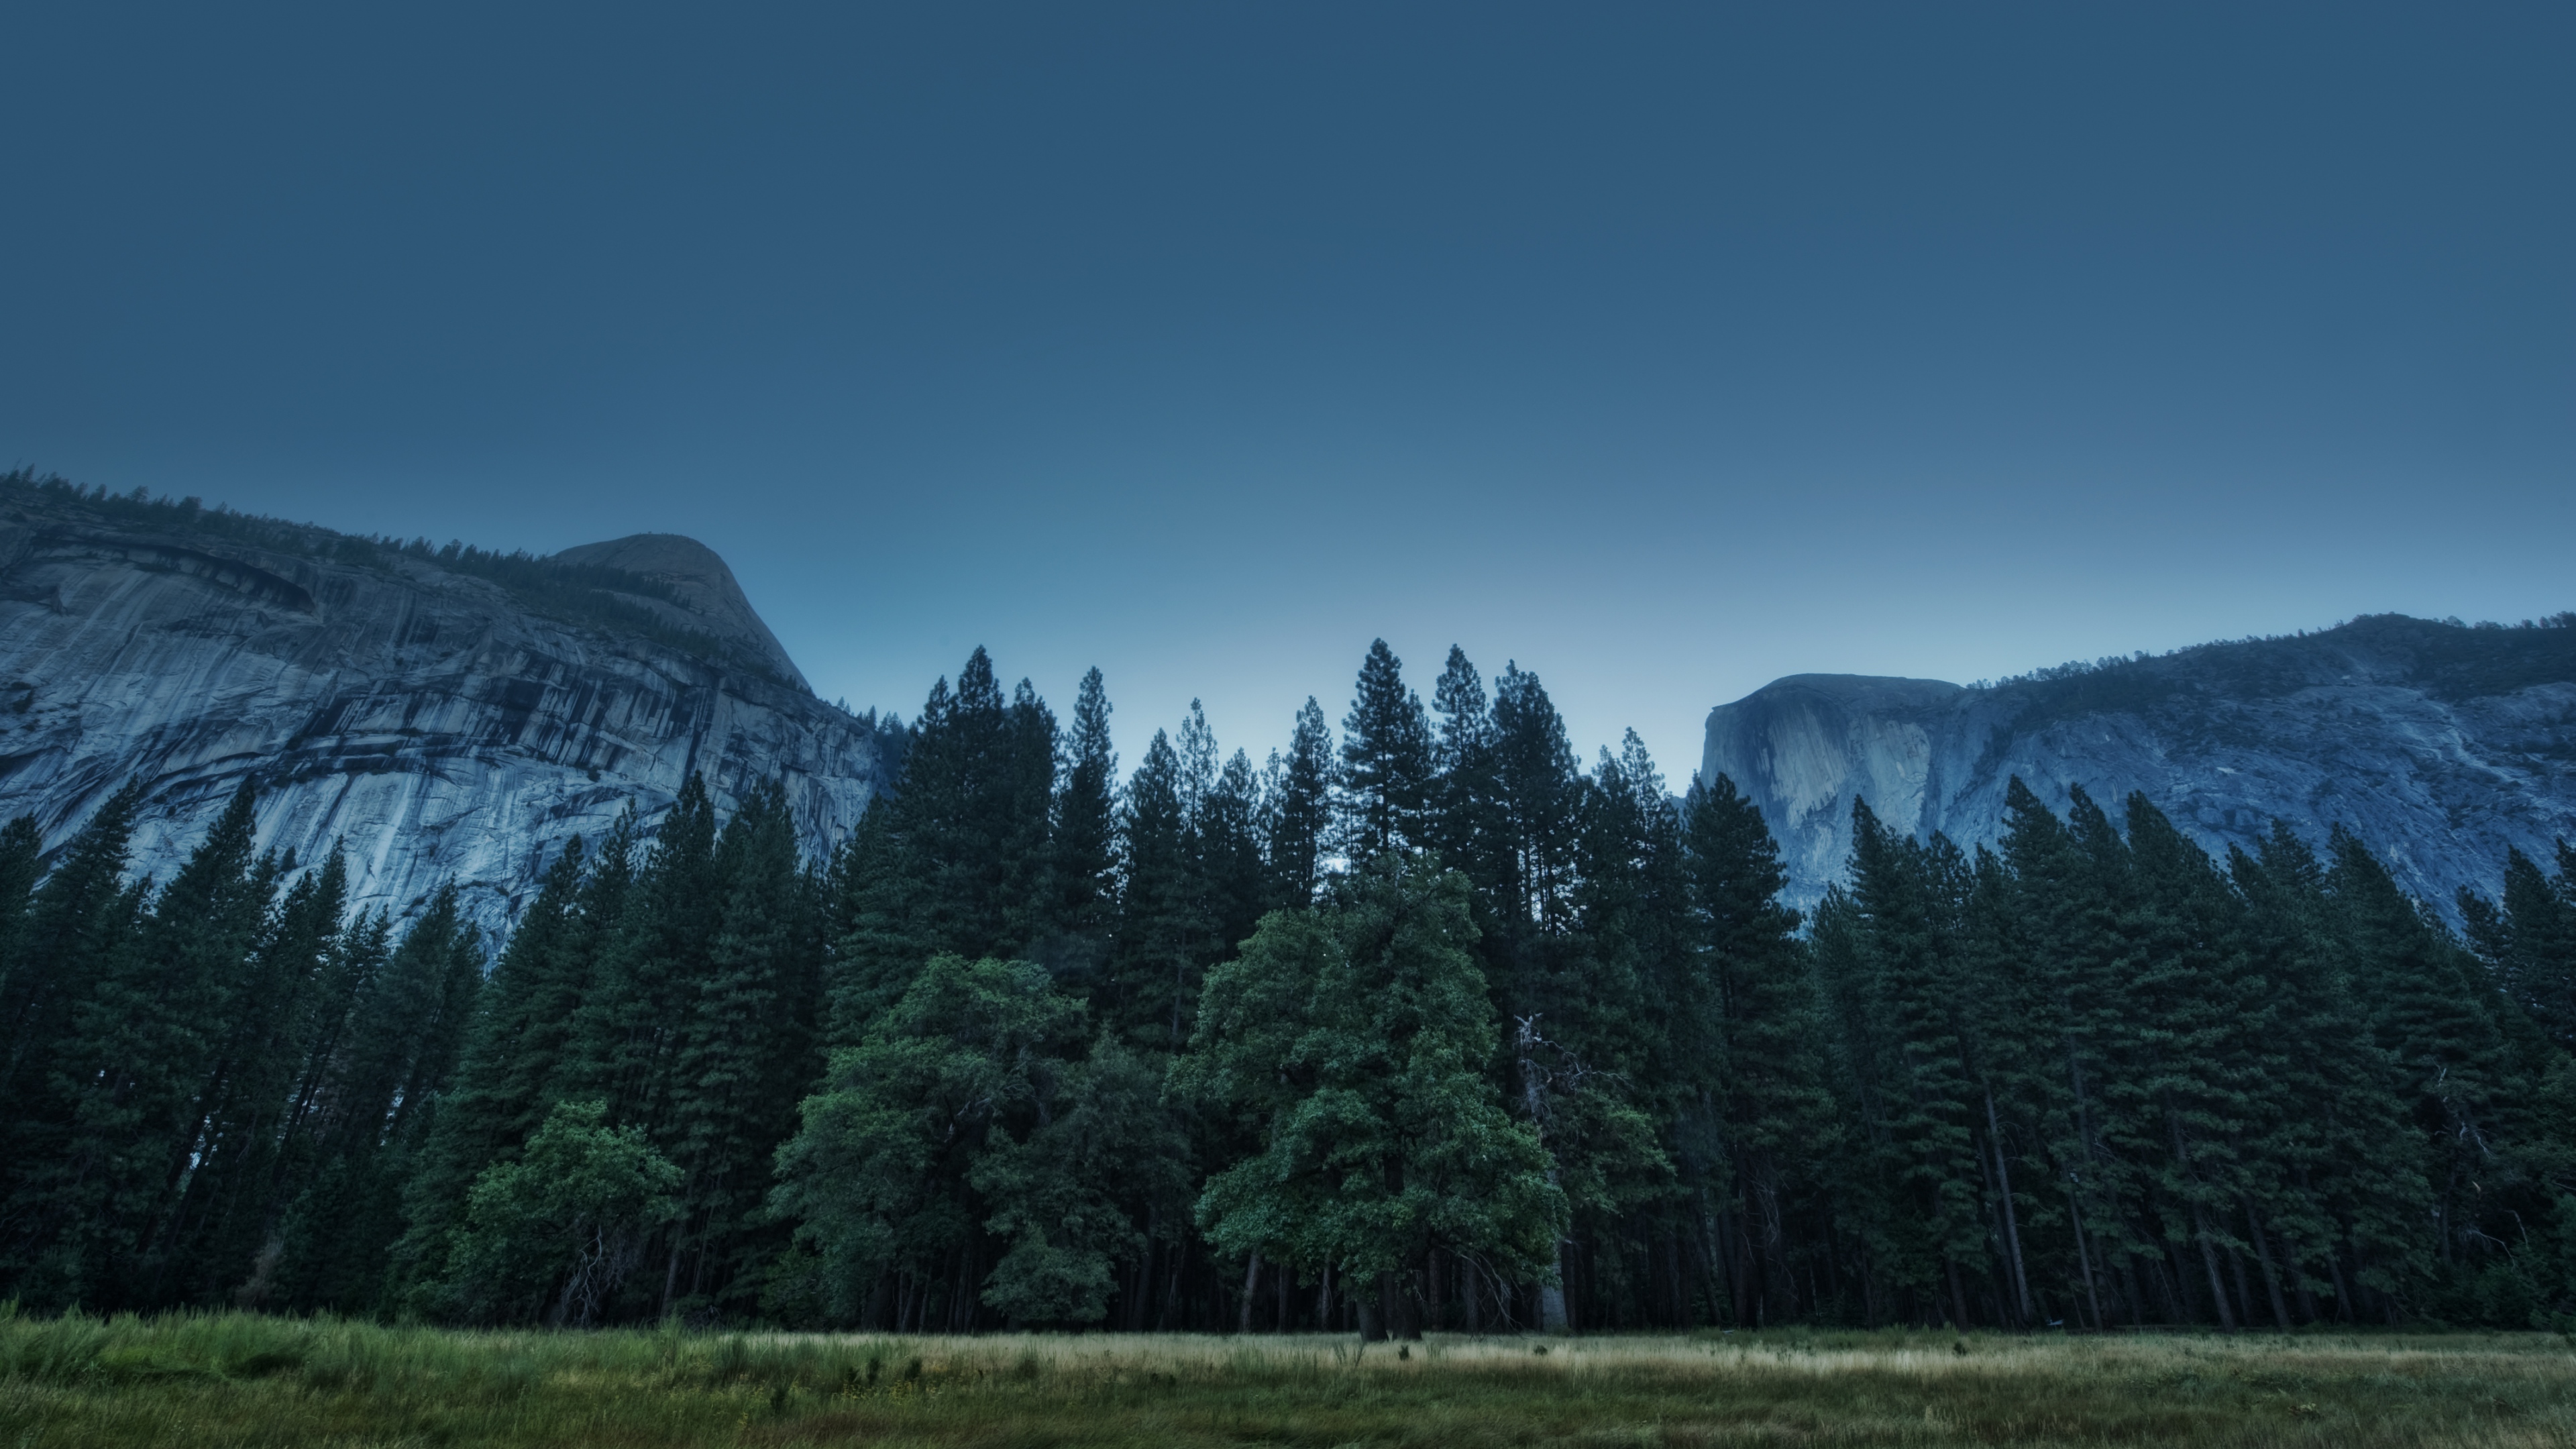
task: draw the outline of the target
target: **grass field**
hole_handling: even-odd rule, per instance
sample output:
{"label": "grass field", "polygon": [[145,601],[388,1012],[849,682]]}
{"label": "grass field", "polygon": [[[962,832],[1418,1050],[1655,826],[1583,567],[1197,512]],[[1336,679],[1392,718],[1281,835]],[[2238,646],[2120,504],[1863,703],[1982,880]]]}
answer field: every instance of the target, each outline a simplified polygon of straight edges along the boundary
{"label": "grass field", "polygon": [[2545,1335],[2008,1337],[1886,1332],[1537,1339],[1440,1337],[1403,1348],[1316,1337],[1008,1336],[956,1339],[653,1332],[469,1333],[225,1315],[139,1320],[0,1320],[0,1445],[1012,1445],[1915,1445],[2060,1444],[2576,1446],[2576,1351]]}

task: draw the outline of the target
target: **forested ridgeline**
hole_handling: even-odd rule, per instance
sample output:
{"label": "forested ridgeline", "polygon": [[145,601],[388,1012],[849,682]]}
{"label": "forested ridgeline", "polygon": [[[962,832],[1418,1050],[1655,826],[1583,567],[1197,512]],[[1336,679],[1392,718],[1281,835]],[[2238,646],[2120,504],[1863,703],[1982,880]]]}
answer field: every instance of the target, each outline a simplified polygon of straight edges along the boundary
{"label": "forested ridgeline", "polygon": [[31,821],[0,833],[0,1294],[37,1309],[243,1305],[493,1323],[724,1321],[954,1332],[1022,1325],[1241,1330],[1940,1323],[2009,1327],[2413,1321],[2530,1326],[2576,1315],[2576,861],[2508,860],[2501,900],[2461,899],[2456,933],[2340,829],[2315,846],[2285,824],[2256,855],[2214,861],[2146,802],[2045,801],[2016,785],[2006,837],[1972,854],[1885,828],[1857,801],[1851,874],[1807,923],[1778,904],[1783,871],[1760,813],[1721,777],[1674,801],[1635,735],[1583,770],[1537,677],[1509,667],[1491,690],[1455,649],[1426,709],[1382,643],[1371,649],[1338,743],[1312,700],[1266,764],[1221,752],[1197,711],[1120,780],[1096,670],[1063,727],[1025,682],[1007,696],[980,650],[909,727],[901,782],[828,862],[803,861],[777,789],[723,821],[694,782],[648,840],[630,822],[552,861],[539,897],[493,963],[442,894],[397,921],[344,911],[342,867],[255,854],[247,791],[166,885],[123,879],[135,790],[107,802],[43,877]]}

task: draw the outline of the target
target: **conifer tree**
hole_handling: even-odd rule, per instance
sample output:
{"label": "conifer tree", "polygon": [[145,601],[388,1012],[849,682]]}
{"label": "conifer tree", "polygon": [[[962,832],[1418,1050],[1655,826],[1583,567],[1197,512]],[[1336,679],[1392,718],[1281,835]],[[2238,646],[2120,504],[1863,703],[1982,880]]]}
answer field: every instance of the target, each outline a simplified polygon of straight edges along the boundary
{"label": "conifer tree", "polygon": [[169,1301],[257,1306],[268,1301],[278,1260],[285,1250],[285,1218],[305,1184],[308,1139],[297,1129],[314,1039],[326,1030],[323,995],[334,980],[347,901],[346,862],[335,849],[318,868],[300,873],[279,899],[251,963],[247,996],[256,1006],[243,1015],[222,1094],[209,1108],[205,1147],[183,1193],[171,1232]]}
{"label": "conifer tree", "polygon": [[2277,1272],[2281,1290],[2301,1321],[2352,1316],[2356,1309],[2344,1287],[2344,1261],[2396,1260],[2415,1224],[2430,1216],[2429,1191],[2422,1176],[2422,1143],[2409,1132],[2395,1088],[2396,1065],[2376,1044],[2333,938],[2323,868],[2303,841],[2277,820],[2258,857],[2232,852],[2229,874],[2245,904],[2246,944],[2272,993],[2282,1099],[2260,1147],[2266,1170],[2247,1195],[2245,1226],[2268,1280]]}
{"label": "conifer tree", "polygon": [[1382,639],[1373,642],[1360,670],[1354,702],[1344,722],[1340,772],[1336,784],[1336,845],[1355,865],[1385,852],[1430,845],[1426,829],[1432,771],[1432,743],[1421,700],[1402,683],[1401,664]]}
{"label": "conifer tree", "polygon": [[41,835],[32,816],[21,815],[0,826],[0,1022],[17,1023],[11,1005],[17,998],[21,973],[34,968],[25,940],[32,893],[41,875]]}
{"label": "conifer tree", "polygon": [[1966,883],[1963,858],[1939,835],[1927,846],[1889,830],[1859,799],[1854,800],[1853,906],[1863,944],[1868,997],[1882,1018],[1887,1054],[1876,1063],[1886,1167],[1905,1210],[1890,1230],[1899,1254],[1889,1265],[1903,1285],[1936,1299],[1946,1296],[1951,1320],[1961,1328],[1973,1321],[1962,1273],[1982,1257],[1981,1209],[1970,1074],[1960,1010],[1965,998],[1957,950],[1957,920]]}
{"label": "conifer tree", "polygon": [[747,1308],[758,1287],[753,1271],[781,1247],[758,1210],[770,1187],[772,1160],[798,1101],[820,1074],[821,936],[815,902],[818,884],[801,869],[795,828],[782,785],[773,780],[757,788],[723,832],[714,860],[721,907],[704,974],[695,981],[677,1029],[673,1099],[664,1154],[682,1169],[682,1217],[665,1251],[664,1312],[674,1303],[735,1302]]}
{"label": "conifer tree", "polygon": [[1197,972],[1210,952],[1211,934],[1205,912],[1182,762],[1167,733],[1157,730],[1125,792],[1120,831],[1121,883],[1113,969],[1117,990],[1114,1017],[1133,1043],[1165,1052],[1176,1050],[1185,1039],[1198,991]]}
{"label": "conifer tree", "polygon": [[985,650],[975,650],[952,688],[938,680],[912,728],[900,785],[865,816],[847,868],[834,872],[842,882],[841,927],[831,988],[836,1040],[866,1031],[868,1016],[900,996],[911,976],[933,954],[1019,956],[1056,930],[1062,874],[1051,866],[1049,842],[1058,746],[1055,721],[1024,680],[1006,704]]}
{"label": "conifer tree", "polygon": [[169,1274],[176,1199],[204,1148],[209,1113],[224,1093],[224,1079],[236,1065],[227,1057],[241,1035],[236,1018],[270,1011],[271,1003],[249,997],[251,971],[280,869],[276,859],[254,857],[256,787],[246,779],[185,864],[158,896],[137,953],[143,971],[126,1001],[110,1009],[141,1034],[134,1041],[142,1071],[128,1067],[120,1085],[145,1134],[159,1134],[162,1161],[135,1165],[158,1180],[158,1200],[138,1199],[137,1253],[128,1289],[140,1303],[158,1300]]}
{"label": "conifer tree", "polygon": [[142,1115],[130,1112],[120,1089],[152,1064],[120,1055],[121,1049],[159,1033],[142,993],[148,971],[140,950],[149,885],[122,881],[141,785],[132,782],[111,796],[90,819],[35,894],[25,932],[28,968],[13,988],[8,1058],[0,1070],[1,1196],[0,1274],[31,1307],[66,1307],[116,1294],[132,1243],[133,1214],[147,1207],[130,1196],[163,1145],[157,1134],[145,1140]]}
{"label": "conifer tree", "polygon": [[1440,718],[1433,744],[1434,775],[1431,844],[1443,860],[1483,886],[1499,879],[1504,872],[1489,856],[1498,834],[1490,817],[1494,803],[1493,781],[1495,733],[1491,706],[1481,677],[1460,647],[1453,645],[1434,693],[1433,712]]}
{"label": "conifer tree", "polygon": [[1082,679],[1067,740],[1063,785],[1055,800],[1051,851],[1055,897],[1055,926],[1060,944],[1043,953],[1056,973],[1087,989],[1099,963],[1092,959],[1110,932],[1116,909],[1116,759],[1110,735],[1110,706],[1099,669],[1093,667]]}
{"label": "conifer tree", "polygon": [[596,863],[576,835],[546,870],[538,893],[496,963],[460,1048],[455,1079],[405,1189],[406,1234],[393,1252],[403,1292],[414,1308],[430,1307],[450,1271],[451,1234],[461,1225],[472,1184],[492,1164],[510,1161],[547,1118],[563,1085],[568,1032],[593,977],[604,928],[591,909],[618,914],[628,864],[631,812],[618,821]]}
{"label": "conifer tree", "polygon": [[[1703,1236],[1723,1239],[1729,1249],[1719,1261],[1733,1264],[1731,1310],[1737,1322],[1763,1322],[1798,1302],[1784,1219],[1793,1190],[1792,1163],[1833,1159],[1840,1136],[1824,1074],[1822,1005],[1797,939],[1798,914],[1778,903],[1788,875],[1759,808],[1724,775],[1696,782],[1684,810],[1685,860],[1697,947],[1691,971],[1677,982],[1669,1015],[1676,1036],[1673,1064],[1688,1093],[1677,1105],[1697,1130],[1685,1156],[1694,1160]],[[1756,1282],[1761,1296],[1777,1310],[1753,1301]]]}
{"label": "conifer tree", "polygon": [[382,1306],[390,1247],[401,1232],[401,1191],[439,1096],[448,1083],[481,980],[481,952],[474,929],[462,921],[453,885],[436,891],[401,940],[360,982],[343,1037],[307,1122],[313,1149],[313,1177],[289,1212],[282,1260],[273,1271],[277,1293],[289,1306],[366,1312]]}
{"label": "conifer tree", "polygon": [[[2358,1276],[2382,1295],[2396,1295],[2431,1257],[2453,1264],[2475,1232],[2476,1175],[2498,1156],[2498,1135],[2523,1089],[2472,957],[2398,888],[2382,863],[2354,836],[2338,827],[2330,835],[2327,885],[2356,993],[2371,1006],[2371,1025],[2378,1044],[2396,1063],[2401,1099],[2430,1150],[2425,1161],[2439,1230],[2430,1248],[2365,1263]],[[2393,1300],[2382,1311],[2395,1315]]]}
{"label": "conifer tree", "polygon": [[2472,942],[2497,975],[2501,988],[2561,1050],[2576,1051],[2576,884],[2576,852],[2563,841],[2558,844],[2559,875],[2554,882],[2522,851],[2508,846],[2500,907],[2464,887],[2459,893],[2458,906]]}
{"label": "conifer tree", "polygon": [[1313,902],[1321,886],[1330,842],[1333,794],[1337,773],[1330,731],[1318,703],[1310,696],[1297,716],[1286,757],[1273,756],[1264,805],[1271,885],[1270,904],[1301,909]]}
{"label": "conifer tree", "polygon": [[716,853],[719,823],[702,776],[690,776],[662,821],[634,881],[577,1015],[558,1099],[602,1101],[613,1125],[640,1125],[659,1149],[672,1141],[677,1093],[681,1090],[679,1057],[694,1007],[697,983],[707,978],[726,899]]}
{"label": "conifer tree", "polygon": [[1191,826],[1210,961],[1230,953],[1249,935],[1270,904],[1262,831],[1259,786],[1248,755],[1239,749],[1229,757],[1200,801]]}

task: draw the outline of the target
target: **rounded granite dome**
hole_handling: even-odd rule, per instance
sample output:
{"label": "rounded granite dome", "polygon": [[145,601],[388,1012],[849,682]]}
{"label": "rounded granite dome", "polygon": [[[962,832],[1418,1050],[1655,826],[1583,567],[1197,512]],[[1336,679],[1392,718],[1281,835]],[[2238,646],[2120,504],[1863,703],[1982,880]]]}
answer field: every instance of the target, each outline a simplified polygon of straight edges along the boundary
{"label": "rounded granite dome", "polygon": [[663,600],[638,597],[634,601],[661,612],[684,614],[673,621],[736,643],[768,662],[780,677],[810,691],[810,686],[777,639],[749,603],[727,565],[716,552],[696,540],[676,534],[646,533],[566,549],[552,557],[561,562],[611,568],[647,577],[671,589],[679,598],[676,608]]}

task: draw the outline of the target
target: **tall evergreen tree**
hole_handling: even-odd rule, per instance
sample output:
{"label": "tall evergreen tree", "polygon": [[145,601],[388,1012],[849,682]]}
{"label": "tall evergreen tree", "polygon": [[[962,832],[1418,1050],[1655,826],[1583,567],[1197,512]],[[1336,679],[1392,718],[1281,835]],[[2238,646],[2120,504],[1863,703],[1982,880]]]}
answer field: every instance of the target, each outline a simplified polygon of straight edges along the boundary
{"label": "tall evergreen tree", "polygon": [[2474,945],[2496,973],[2503,993],[2526,1012],[2544,1035],[2564,1051],[2576,1051],[2576,851],[2562,840],[2557,846],[2558,874],[2554,881],[2518,849],[2508,847],[2500,906],[2463,887],[2456,902]]}
{"label": "tall evergreen tree", "polygon": [[1114,1017],[1132,1042],[1168,1053],[1184,1042],[1198,993],[1198,971],[1211,952],[1212,933],[1205,912],[1182,760],[1165,732],[1157,730],[1126,790],[1121,822],[1121,888],[1113,970],[1117,988]]}
{"label": "tall evergreen tree", "polygon": [[478,933],[462,920],[453,885],[435,892],[397,946],[369,964],[350,1005],[347,1026],[306,1123],[313,1145],[313,1176],[288,1215],[282,1259],[272,1271],[278,1296],[290,1307],[366,1311],[381,1307],[388,1288],[389,1251],[402,1229],[402,1189],[453,1069],[483,976]]}
{"label": "tall evergreen tree", "polygon": [[135,1221],[151,1207],[152,1174],[164,1144],[151,1111],[161,1086],[151,1059],[131,1054],[158,1042],[171,1026],[149,999],[151,964],[141,947],[150,885],[123,882],[133,821],[144,792],[136,782],[110,796],[65,850],[65,859],[35,892],[25,936],[29,967],[13,987],[8,1060],[0,1072],[0,1122],[7,1152],[0,1156],[0,1272],[32,1307],[116,1301],[130,1265]]}
{"label": "tall evergreen tree", "polygon": [[1310,696],[1297,716],[1287,755],[1272,757],[1264,803],[1272,905],[1299,909],[1312,904],[1320,888],[1330,847],[1333,792],[1338,775],[1330,731],[1317,701]]}
{"label": "tall evergreen tree", "polygon": [[1344,722],[1340,772],[1336,784],[1336,844],[1355,865],[1391,851],[1430,845],[1426,828],[1433,763],[1430,731],[1421,701],[1402,681],[1401,664],[1382,639],[1373,642],[1360,670],[1354,702]]}
{"label": "tall evergreen tree", "polygon": [[819,1020],[822,962],[818,883],[800,867],[796,831],[782,786],[773,780],[757,788],[722,833],[714,861],[721,906],[704,973],[696,980],[678,1029],[670,1128],[663,1151],[682,1171],[681,1218],[666,1247],[662,1312],[676,1304],[732,1303],[747,1310],[758,1293],[757,1269],[785,1244],[759,1211],[770,1185],[772,1159],[791,1122],[795,1104],[821,1073]]}
{"label": "tall evergreen tree", "polygon": [[1724,1273],[1734,1322],[1763,1322],[1792,1311],[1798,1299],[1784,1214],[1793,1206],[1793,1163],[1837,1156],[1839,1132],[1824,1077],[1822,1005],[1796,934],[1800,916],[1778,902],[1788,880],[1775,842],[1756,805],[1723,774],[1695,782],[1684,812],[1688,882],[1697,940],[1693,969],[1677,983],[1670,1015],[1676,1037],[1672,1061],[1686,1093],[1675,1105],[1692,1129],[1684,1160],[1693,1161],[1703,1238],[1713,1241],[1710,1258]]}
{"label": "tall evergreen tree", "polygon": [[1089,989],[1099,964],[1093,958],[1112,930],[1116,892],[1116,756],[1112,748],[1109,720],[1111,709],[1099,669],[1092,668],[1081,681],[1067,739],[1063,785],[1055,801],[1051,853],[1058,944],[1041,953],[1041,959],[1079,988]]}

